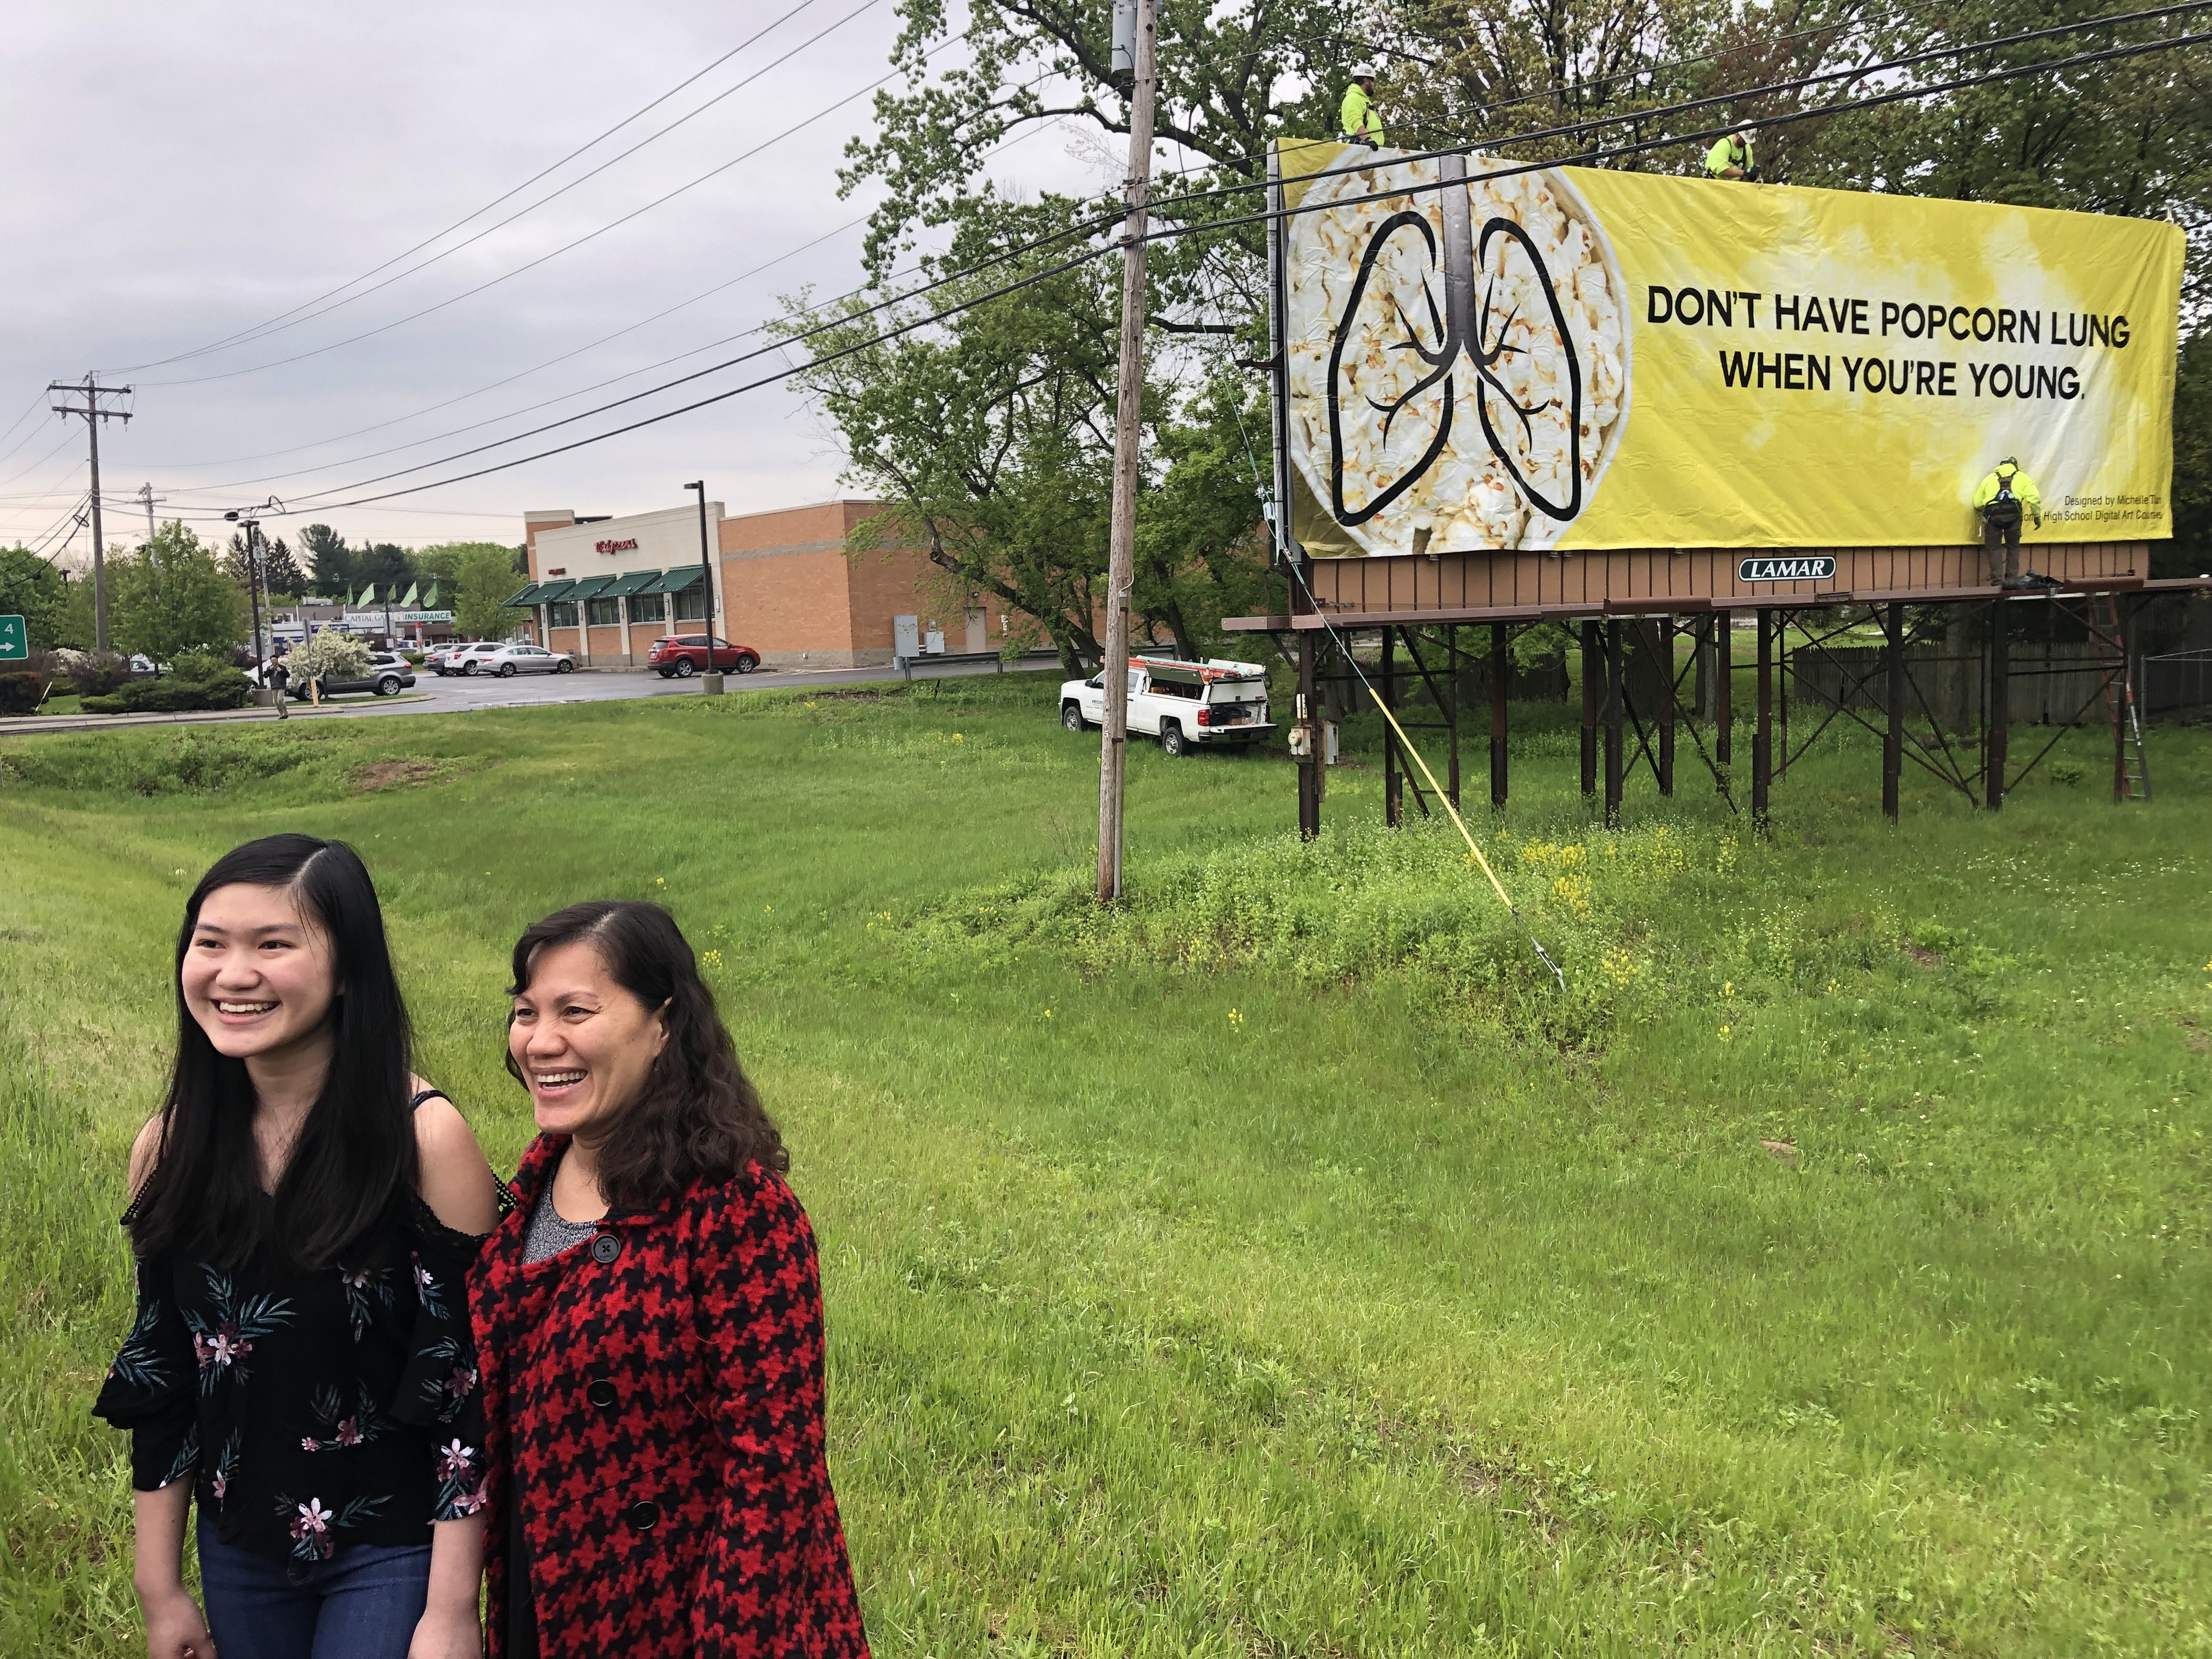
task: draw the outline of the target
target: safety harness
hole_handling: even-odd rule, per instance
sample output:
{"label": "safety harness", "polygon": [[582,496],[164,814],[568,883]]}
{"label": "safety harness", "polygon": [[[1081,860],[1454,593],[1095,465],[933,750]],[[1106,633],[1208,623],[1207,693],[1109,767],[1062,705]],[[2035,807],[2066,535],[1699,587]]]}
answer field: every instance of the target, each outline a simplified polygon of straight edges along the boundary
{"label": "safety harness", "polygon": [[1998,494],[1983,509],[1984,520],[2000,532],[2017,531],[2022,521],[2022,503],[2013,495],[2012,482],[2018,473],[2016,465],[2008,471],[2001,464],[1992,471],[1998,482]]}

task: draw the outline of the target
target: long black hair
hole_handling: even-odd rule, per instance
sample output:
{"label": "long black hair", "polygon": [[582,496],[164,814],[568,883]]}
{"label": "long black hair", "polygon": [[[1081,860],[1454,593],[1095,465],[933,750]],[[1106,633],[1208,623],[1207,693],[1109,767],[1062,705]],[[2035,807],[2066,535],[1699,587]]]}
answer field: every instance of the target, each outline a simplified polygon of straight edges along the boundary
{"label": "long black hair", "polygon": [[[357,853],[346,843],[289,833],[252,842],[228,852],[204,874],[188,900],[176,948],[178,1036],[173,1076],[161,1115],[157,1163],[131,1206],[132,1240],[141,1253],[177,1249],[217,1267],[233,1267],[257,1256],[307,1266],[331,1265],[375,1222],[402,1190],[419,1184],[418,1156],[407,1102],[412,1035],[371,878]],[[264,1189],[252,1124],[257,1100],[244,1061],[219,1054],[185,1002],[180,974],[203,906],[210,894],[234,884],[285,889],[330,940],[337,993],[330,1015],[336,1041],[328,1076],[300,1132],[273,1195]]]}
{"label": "long black hair", "polygon": [[[605,1197],[618,1209],[649,1208],[678,1195],[696,1179],[726,1180],[754,1163],[782,1173],[789,1168],[787,1152],[752,1083],[746,1078],[690,946],[669,914],[657,905],[635,901],[580,902],[548,916],[524,932],[513,950],[511,996],[527,990],[538,957],[547,949],[574,943],[586,943],[599,954],[610,976],[649,1012],[662,1012],[667,1035],[636,1099],[629,1103],[599,1155],[599,1179]],[[510,1047],[507,1066],[519,1082],[526,1080]]]}

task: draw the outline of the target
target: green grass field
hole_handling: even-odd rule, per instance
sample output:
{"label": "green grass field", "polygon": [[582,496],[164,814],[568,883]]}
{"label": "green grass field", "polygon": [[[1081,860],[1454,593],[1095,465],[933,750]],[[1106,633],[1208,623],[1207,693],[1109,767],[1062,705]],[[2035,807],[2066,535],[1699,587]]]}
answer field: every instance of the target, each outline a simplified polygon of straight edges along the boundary
{"label": "green grass field", "polygon": [[0,758],[0,1652],[124,1656],[136,1650],[123,1445],[86,1410],[127,1313],[122,1172],[129,1138],[155,1103],[173,1015],[168,964],[182,897],[211,858],[244,837],[295,827],[356,842],[375,870],[422,1035],[422,1069],[450,1089],[504,1170],[529,1138],[527,1103],[502,1071],[502,959],[521,925],[589,896],[664,901],[702,950],[740,1047],[793,1146],[793,1182],[820,1228],[830,1333],[833,1462],[875,1650],[881,1655],[2196,1654],[2212,1652],[2205,1173],[2212,938],[2206,902],[2212,733],[2158,732],[2153,806],[2112,806],[2094,736],[2061,744],[2085,782],[2031,781],[1995,822],[1909,777],[1902,830],[1880,818],[1874,750],[1832,740],[1778,790],[1775,836],[1755,837],[1687,768],[1678,801],[1632,785],[1626,830],[1606,835],[1579,796],[1565,709],[1519,709],[1513,808],[1471,820],[1570,981],[1559,994],[1439,824],[1384,832],[1368,723],[1329,783],[1324,839],[1296,842],[1291,767],[1279,758],[1132,753],[1128,907],[1103,917],[1087,903],[1097,751],[1054,726],[1048,681],[1012,677],[815,696],[775,693],[460,715],[16,739]]}

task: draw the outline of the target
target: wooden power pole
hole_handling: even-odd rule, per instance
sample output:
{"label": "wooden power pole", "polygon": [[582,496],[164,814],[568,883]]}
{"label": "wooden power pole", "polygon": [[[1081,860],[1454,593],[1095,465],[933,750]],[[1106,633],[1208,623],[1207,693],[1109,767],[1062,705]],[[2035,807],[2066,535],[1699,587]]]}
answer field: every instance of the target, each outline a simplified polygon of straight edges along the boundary
{"label": "wooden power pole", "polygon": [[1124,238],[1124,265],[1108,584],[1097,896],[1102,902],[1119,900],[1122,892],[1123,811],[1127,718],[1130,592],[1133,580],[1133,523],[1139,462],[1140,409],[1144,381],[1147,203],[1152,149],[1156,72],[1156,0],[1116,0],[1116,36],[1121,37],[1133,10],[1129,163]]}
{"label": "wooden power pole", "polygon": [[48,392],[83,392],[86,399],[82,407],[65,404],[50,406],[64,416],[76,415],[86,417],[89,435],[90,526],[93,535],[93,568],[96,651],[103,654],[109,649],[104,574],[104,545],[97,435],[101,420],[115,418],[128,422],[130,412],[101,408],[99,400],[103,395],[128,395],[131,387],[100,387],[89,370],[81,386],[74,383],[49,383]]}

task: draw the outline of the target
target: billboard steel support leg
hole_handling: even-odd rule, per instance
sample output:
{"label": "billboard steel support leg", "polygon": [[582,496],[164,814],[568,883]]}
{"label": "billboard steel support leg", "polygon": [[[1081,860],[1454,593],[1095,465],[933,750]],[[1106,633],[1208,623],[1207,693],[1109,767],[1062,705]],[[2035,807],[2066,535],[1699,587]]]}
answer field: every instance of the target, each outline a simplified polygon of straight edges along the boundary
{"label": "billboard steel support leg", "polygon": [[1716,612],[1713,619],[1717,636],[1715,641],[1716,676],[1716,731],[1715,757],[1717,763],[1724,767],[1732,764],[1733,691],[1732,613],[1724,610]]}
{"label": "billboard steel support leg", "polygon": [[1581,629],[1581,681],[1580,778],[1581,792],[1585,799],[1594,796],[1596,789],[1596,728],[1599,687],[1603,671],[1598,656],[1598,623],[1585,621]]}
{"label": "billboard steel support leg", "polygon": [[1757,611],[1756,721],[1753,748],[1753,814],[1754,824],[1763,830],[1767,823],[1771,777],[1773,697],[1772,612],[1765,609]]}
{"label": "billboard steel support leg", "polygon": [[1662,798],[1672,799],[1674,793],[1674,773],[1678,686],[1674,659],[1678,619],[1670,616],[1661,619],[1658,630],[1662,642],[1660,667],[1668,690],[1659,714],[1659,745],[1657,764],[1659,790]]}
{"label": "billboard steel support leg", "polygon": [[1460,744],[1461,696],[1458,676],[1459,644],[1456,623],[1443,629],[1446,666],[1443,688],[1448,738],[1448,763],[1447,795],[1455,811],[1460,806],[1462,788]]}
{"label": "billboard steel support leg", "polygon": [[1318,655],[1319,647],[1316,633],[1309,629],[1299,636],[1297,670],[1297,707],[1312,735],[1308,755],[1298,763],[1298,831],[1302,840],[1312,840],[1320,834],[1323,738],[1319,696]]}
{"label": "billboard steel support leg", "polygon": [[2001,811],[2004,799],[2009,719],[2009,657],[2008,605],[2001,597],[1990,608],[1986,731],[1984,744],[1984,795],[1986,810]]}
{"label": "billboard steel support leg", "polygon": [[1609,830],[1620,828],[1623,791],[1623,673],[1621,623],[1614,620],[1604,624],[1606,690],[1605,718],[1605,825]]}
{"label": "billboard steel support leg", "polygon": [[1492,623],[1490,653],[1490,752],[1491,800],[1493,811],[1503,811],[1508,800],[1508,720],[1509,627],[1504,623]]}
{"label": "billboard steel support leg", "polygon": [[1892,603],[1885,608],[1885,697],[1887,725],[1882,753],[1882,811],[1892,823],[1899,821],[1905,684],[1904,661],[1905,611],[1902,604]]}
{"label": "billboard steel support leg", "polygon": [[[1391,829],[1400,827],[1402,817],[1402,787],[1396,742],[1386,722],[1383,734],[1386,823]],[[1395,693],[1395,630],[1386,626],[1382,632],[1381,681],[1378,695],[1384,705],[1395,712],[1399,703]]]}

